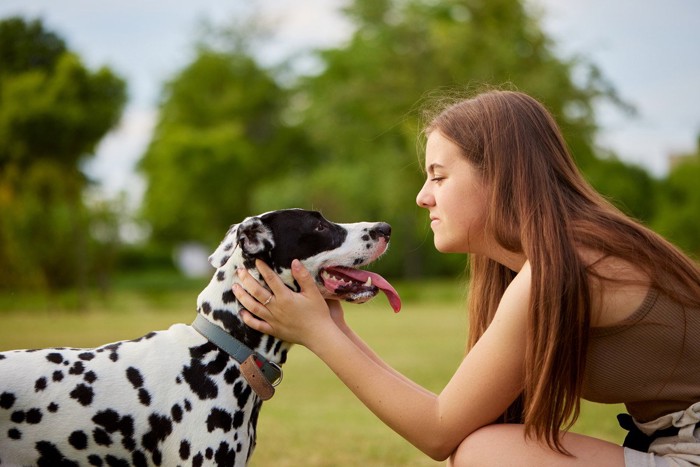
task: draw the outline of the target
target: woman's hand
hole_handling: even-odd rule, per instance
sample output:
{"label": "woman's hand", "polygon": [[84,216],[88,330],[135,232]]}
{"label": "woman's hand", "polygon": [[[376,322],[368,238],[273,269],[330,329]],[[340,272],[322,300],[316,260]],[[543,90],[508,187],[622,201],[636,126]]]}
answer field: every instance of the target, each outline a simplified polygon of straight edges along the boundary
{"label": "woman's hand", "polygon": [[343,320],[340,305],[332,306],[334,318],[331,318],[328,305],[316,286],[314,279],[305,267],[297,260],[292,261],[291,272],[301,289],[299,293],[292,292],[282,281],[279,276],[262,261],[256,259],[256,267],[271,290],[267,290],[244,269],[239,269],[238,273],[241,284],[234,284],[233,291],[236,297],[246,309],[241,311],[241,316],[246,325],[263,333],[272,335],[282,340],[307,346],[317,332],[324,332],[326,326],[335,326],[334,319]]}

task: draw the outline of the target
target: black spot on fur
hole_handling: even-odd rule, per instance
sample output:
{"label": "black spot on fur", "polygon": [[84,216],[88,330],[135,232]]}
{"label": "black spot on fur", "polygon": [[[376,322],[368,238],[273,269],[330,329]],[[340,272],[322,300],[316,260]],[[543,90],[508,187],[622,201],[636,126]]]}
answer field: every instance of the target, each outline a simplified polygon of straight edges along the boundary
{"label": "black spot on fur", "polygon": [[126,371],[127,378],[134,388],[140,388],[143,384],[143,378],[139,370],[133,367],[129,367]]}
{"label": "black spot on fur", "polygon": [[100,428],[95,428],[93,432],[93,438],[95,442],[99,445],[105,446],[109,447],[113,442],[111,438],[108,433],[104,430]]}
{"label": "black spot on fur", "polygon": [[230,431],[232,426],[232,418],[230,413],[222,409],[217,408],[213,408],[210,413],[207,419],[207,428],[209,432],[211,432],[218,428],[222,429],[226,433]]}
{"label": "black spot on fur", "polygon": [[144,434],[142,438],[142,444],[145,449],[153,453],[155,463],[155,456],[157,452],[157,445],[165,440],[172,432],[172,423],[169,418],[155,413],[150,415],[149,419],[150,431]]}
{"label": "black spot on fur", "polygon": [[202,457],[201,453],[198,453],[193,457],[192,462],[192,466],[195,467],[202,467],[203,463],[203,455]]}
{"label": "black spot on fur", "polygon": [[71,446],[78,450],[83,450],[87,448],[88,444],[88,436],[82,431],[78,430],[71,433],[68,440]]}
{"label": "black spot on fur", "polygon": [[10,439],[18,440],[21,439],[22,435],[20,431],[17,429],[14,428],[9,430],[7,434]]}
{"label": "black spot on fur", "polygon": [[218,350],[214,344],[208,342],[199,346],[191,347],[189,349],[190,357],[193,359],[200,360],[209,353],[213,352]]}
{"label": "black spot on fur", "polygon": [[78,467],[78,464],[65,458],[64,456],[54,444],[46,441],[40,441],[36,443],[35,447],[40,456],[37,460],[37,466],[42,467]]}
{"label": "black spot on fur", "polygon": [[148,391],[142,388],[138,391],[139,402],[140,401],[142,405],[146,406],[150,406],[151,398],[151,397]]}
{"label": "black spot on fur", "polygon": [[92,388],[81,383],[76,386],[70,393],[70,397],[78,401],[81,405],[86,406],[91,404],[94,396],[94,392]]}
{"label": "black spot on fur", "polygon": [[249,385],[243,384],[240,380],[233,388],[233,393],[237,400],[237,406],[243,408],[241,407],[245,407],[246,403],[247,403],[252,391]]}
{"label": "black spot on fur", "polygon": [[111,438],[109,435],[119,432],[122,436],[122,445],[129,451],[133,451],[136,447],[136,443],[133,437],[135,428],[133,418],[128,415],[122,417],[114,410],[110,409],[98,412],[92,419],[93,422],[101,427],[100,431],[94,430],[105,442],[108,438],[111,443]]}
{"label": "black spot on fur", "polygon": [[182,419],[183,413],[182,408],[178,405],[180,404],[176,404],[172,406],[171,411],[171,415],[174,421],[179,423]]}
{"label": "black spot on fur", "polygon": [[228,443],[222,441],[219,446],[215,454],[214,459],[218,466],[230,466],[235,464],[236,460],[236,452],[229,447]]}
{"label": "black spot on fur", "polygon": [[224,374],[224,379],[227,384],[233,384],[240,376],[240,370],[238,366],[234,365],[227,369],[225,373]]}
{"label": "black spot on fur", "polygon": [[236,299],[234,294],[232,290],[228,289],[230,290],[228,290],[222,294],[222,300],[224,304],[228,304],[231,303],[236,302]]}
{"label": "black spot on fur", "polygon": [[40,377],[42,378],[37,379],[35,383],[35,392],[39,392],[44,390],[47,386],[47,379],[44,377]]}
{"label": "black spot on fur", "polygon": [[106,462],[108,466],[113,467],[130,467],[131,465],[129,461],[125,459],[119,458],[116,457],[111,455],[107,455],[105,459]]}
{"label": "black spot on fur", "polygon": [[103,464],[102,460],[99,456],[95,455],[90,455],[88,458],[90,465],[101,467]]}
{"label": "black spot on fur", "polygon": [[270,337],[268,337],[267,340],[265,347],[265,351],[268,352],[270,352],[271,351],[273,346],[275,343],[275,339]]}
{"label": "black spot on fur", "polygon": [[226,367],[228,363],[230,357],[226,352],[220,351],[215,359],[209,362],[206,366],[206,370],[208,374],[213,375],[217,375],[221,373]]}
{"label": "black spot on fur", "polygon": [[43,417],[42,411],[36,408],[31,408],[33,409],[28,410],[26,414],[26,422],[29,424],[39,424],[41,421]]}
{"label": "black spot on fur", "polygon": [[52,378],[54,382],[60,382],[63,378],[64,376],[62,371],[58,370],[53,372]]}
{"label": "black spot on fur", "polygon": [[82,375],[85,369],[83,363],[78,361],[74,363],[74,364],[69,371],[69,374],[76,375]]}
{"label": "black spot on fur", "polygon": [[78,355],[78,356],[81,360],[88,361],[92,360],[95,356],[95,354],[91,352],[85,352]]}
{"label": "black spot on fur", "polygon": [[146,467],[148,466],[148,462],[146,456],[140,451],[135,451],[132,456],[132,460],[134,467]]}
{"label": "black spot on fur", "polygon": [[118,353],[119,347],[123,344],[120,342],[112,344],[108,345],[107,345],[97,349],[97,352],[101,352],[108,351],[110,352],[109,359],[113,362],[119,361],[119,357]]}
{"label": "black spot on fur", "polygon": [[97,378],[96,374],[92,371],[89,371],[85,373],[84,380],[90,384],[94,383],[97,379]]}
{"label": "black spot on fur", "polygon": [[183,367],[182,374],[184,379],[190,387],[193,392],[202,400],[211,399],[215,399],[218,394],[218,388],[216,382],[207,375],[205,366],[201,364],[198,360],[192,359],[190,366]]}
{"label": "black spot on fur", "polygon": [[51,413],[54,413],[58,411],[59,407],[57,404],[52,402],[47,407],[47,411]]}
{"label": "black spot on fur", "polygon": [[10,409],[14,404],[16,400],[16,398],[14,394],[6,392],[3,392],[0,396],[0,408],[6,409]]}
{"label": "black spot on fur", "polygon": [[216,277],[219,282],[223,282],[225,279],[225,271],[223,270],[219,270],[216,275]]}
{"label": "black spot on fur", "polygon": [[95,416],[92,417],[92,421],[96,424],[106,429],[108,433],[113,433],[117,431],[119,427],[120,417],[118,413],[113,410],[109,409],[107,410],[98,412]]}
{"label": "black spot on fur", "polygon": [[63,358],[61,354],[59,353],[51,353],[46,356],[46,359],[50,362],[57,364],[61,364],[63,362]]}
{"label": "black spot on fur", "polygon": [[181,459],[184,460],[188,460],[190,455],[190,445],[188,441],[186,440],[182,440],[180,444],[179,453]]}
{"label": "black spot on fur", "polygon": [[24,411],[20,410],[12,413],[10,418],[12,422],[17,423],[17,424],[22,423],[25,421],[25,417],[26,415]]}
{"label": "black spot on fur", "polygon": [[208,315],[211,311],[211,307],[210,303],[205,301],[204,303],[203,301],[201,308],[203,313]]}
{"label": "black spot on fur", "polygon": [[233,418],[232,425],[234,429],[237,429],[241,427],[245,418],[244,416],[244,412],[241,410],[237,410]]}

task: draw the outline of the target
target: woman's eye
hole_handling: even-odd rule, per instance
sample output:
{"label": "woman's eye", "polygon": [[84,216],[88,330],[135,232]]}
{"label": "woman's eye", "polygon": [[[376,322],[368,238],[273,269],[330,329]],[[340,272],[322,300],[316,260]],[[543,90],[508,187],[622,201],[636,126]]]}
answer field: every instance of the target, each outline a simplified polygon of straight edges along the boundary
{"label": "woman's eye", "polygon": [[443,180],[444,178],[445,177],[435,176],[430,178],[430,181],[435,182],[439,182]]}

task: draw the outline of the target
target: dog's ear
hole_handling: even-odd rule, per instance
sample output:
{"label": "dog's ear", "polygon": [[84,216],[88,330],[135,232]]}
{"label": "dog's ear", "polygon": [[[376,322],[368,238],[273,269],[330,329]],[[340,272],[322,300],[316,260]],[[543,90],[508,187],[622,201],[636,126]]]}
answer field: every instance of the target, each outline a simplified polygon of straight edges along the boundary
{"label": "dog's ear", "polygon": [[272,232],[259,217],[253,217],[247,219],[239,225],[236,235],[236,242],[242,253],[245,258],[257,258],[266,259],[274,246],[274,240]]}
{"label": "dog's ear", "polygon": [[237,233],[239,224],[233,224],[230,228],[222,241],[214,252],[208,258],[210,264],[216,268],[223,267],[230,258],[235,250],[237,242]]}

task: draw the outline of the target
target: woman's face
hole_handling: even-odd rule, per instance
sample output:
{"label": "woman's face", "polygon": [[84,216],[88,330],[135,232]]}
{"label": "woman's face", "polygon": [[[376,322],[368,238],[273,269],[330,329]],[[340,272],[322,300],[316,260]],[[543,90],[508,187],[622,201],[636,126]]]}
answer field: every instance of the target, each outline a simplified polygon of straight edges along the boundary
{"label": "woman's face", "polygon": [[488,207],[486,193],[480,172],[461,153],[460,148],[437,131],[432,131],[428,137],[426,149],[426,166],[427,180],[415,199],[418,205],[429,210],[431,225],[434,235],[434,243],[437,250],[444,253],[484,253],[484,226]]}

